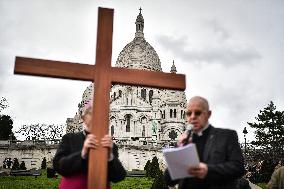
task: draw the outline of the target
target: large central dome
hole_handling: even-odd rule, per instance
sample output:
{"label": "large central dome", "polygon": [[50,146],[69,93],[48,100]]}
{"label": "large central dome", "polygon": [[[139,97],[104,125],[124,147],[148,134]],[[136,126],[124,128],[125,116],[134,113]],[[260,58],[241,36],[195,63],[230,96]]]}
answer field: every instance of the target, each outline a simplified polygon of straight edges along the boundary
{"label": "large central dome", "polygon": [[143,31],[144,27],[144,21],[140,8],[140,12],[137,18],[135,23],[136,25],[136,29],[135,38],[123,48],[118,57],[116,63],[115,67],[121,67],[125,68],[136,69],[154,71],[162,71],[160,60],[158,55],[153,47],[145,40]]}

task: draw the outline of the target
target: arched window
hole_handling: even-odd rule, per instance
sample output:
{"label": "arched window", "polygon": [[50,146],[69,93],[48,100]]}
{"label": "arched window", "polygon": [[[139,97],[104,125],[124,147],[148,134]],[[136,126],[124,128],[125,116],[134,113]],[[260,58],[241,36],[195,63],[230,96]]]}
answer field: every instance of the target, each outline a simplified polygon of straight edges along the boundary
{"label": "arched window", "polygon": [[111,136],[115,135],[114,134],[114,126],[112,124],[111,129]]}
{"label": "arched window", "polygon": [[174,118],[176,118],[176,117],[177,112],[175,108],[174,110]]}
{"label": "arched window", "polygon": [[146,89],[141,89],[141,97],[146,100]]}
{"label": "arched window", "polygon": [[132,115],[128,114],[126,116],[126,132],[130,132],[130,124],[131,116]]}
{"label": "arched window", "polygon": [[114,92],[113,95],[113,100],[115,100],[116,96],[116,92]]}
{"label": "arched window", "polygon": [[183,119],[183,110],[181,110],[180,118]]}
{"label": "arched window", "polygon": [[165,110],[163,110],[163,119],[167,118],[166,117]]}
{"label": "arched window", "polygon": [[174,110],[170,109],[170,118],[172,118],[173,111]]}
{"label": "arched window", "polygon": [[119,97],[123,96],[122,95],[122,91],[120,89],[119,91]]}
{"label": "arched window", "polygon": [[144,124],[146,124],[147,120],[147,119],[144,115],[141,119],[141,123]]}
{"label": "arched window", "polygon": [[153,91],[154,90],[150,90],[149,93],[149,102],[152,103]]}
{"label": "arched window", "polygon": [[142,137],[145,137],[145,125],[143,125],[142,128]]}
{"label": "arched window", "polygon": [[110,125],[111,125],[110,129],[110,133],[112,137],[114,134],[114,130],[115,132],[114,128],[115,128],[117,124],[116,120],[114,116],[111,116],[110,121]]}

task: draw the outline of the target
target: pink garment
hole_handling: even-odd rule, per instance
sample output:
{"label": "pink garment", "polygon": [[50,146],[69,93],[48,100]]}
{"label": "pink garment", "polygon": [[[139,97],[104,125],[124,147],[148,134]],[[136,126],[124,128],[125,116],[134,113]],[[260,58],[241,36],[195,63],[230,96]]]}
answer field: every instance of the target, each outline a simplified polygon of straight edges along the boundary
{"label": "pink garment", "polygon": [[[86,189],[87,187],[87,175],[83,173],[78,173],[78,174],[66,177],[62,176],[61,181],[59,187],[59,189]],[[107,183],[107,189],[110,189],[110,185],[111,184]]]}
{"label": "pink garment", "polygon": [[87,178],[86,174],[82,173],[78,173],[78,174],[66,177],[62,176],[60,184],[59,189],[86,189],[87,187]]}

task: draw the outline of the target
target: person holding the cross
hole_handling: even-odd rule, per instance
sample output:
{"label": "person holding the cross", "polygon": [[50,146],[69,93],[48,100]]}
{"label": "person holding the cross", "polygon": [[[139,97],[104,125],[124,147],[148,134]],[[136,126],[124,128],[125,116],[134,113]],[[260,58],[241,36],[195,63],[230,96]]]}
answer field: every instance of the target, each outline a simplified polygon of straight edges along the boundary
{"label": "person holding the cross", "polygon": [[183,146],[192,142],[196,144],[197,152],[199,156],[200,162],[198,166],[190,167],[189,165],[187,168],[188,173],[194,177],[177,180],[172,180],[169,172],[166,168],[165,175],[165,181],[169,186],[173,186],[177,184],[179,189],[237,189],[238,183],[238,179],[243,176],[245,171],[244,164],[244,160],[240,146],[238,142],[238,137],[236,131],[227,129],[216,128],[209,124],[209,119],[211,115],[211,112],[209,108],[208,102],[204,97],[196,96],[189,100],[186,114],[188,123],[192,125],[191,132],[186,131],[185,133],[181,135],[177,143],[178,146]]}
{"label": "person holding the cross", "polygon": [[107,176],[108,177],[107,188],[110,188],[110,182],[118,182],[124,179],[126,175],[126,172],[124,168],[118,158],[118,150],[117,146],[113,142],[111,136],[106,135],[99,141],[96,136],[90,133],[92,124],[92,101],[90,101],[84,105],[81,115],[83,122],[83,131],[76,133],[68,133],[64,135],[53,160],[53,164],[54,168],[58,173],[62,175],[62,179],[59,188],[62,189],[70,189],[74,188],[79,189],[83,189],[87,188],[87,180],[88,158],[88,153],[90,148],[95,149],[98,147],[99,143],[104,147],[109,149],[108,167]]}

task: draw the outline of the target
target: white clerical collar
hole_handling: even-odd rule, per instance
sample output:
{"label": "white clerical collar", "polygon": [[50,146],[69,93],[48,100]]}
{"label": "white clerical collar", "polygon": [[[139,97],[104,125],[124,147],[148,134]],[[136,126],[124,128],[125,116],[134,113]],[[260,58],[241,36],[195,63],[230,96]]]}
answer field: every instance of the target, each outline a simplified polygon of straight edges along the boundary
{"label": "white clerical collar", "polygon": [[82,123],[83,127],[83,133],[85,136],[91,132],[87,131],[88,130],[86,125],[84,124],[86,123]]}
{"label": "white clerical collar", "polygon": [[90,133],[89,132],[85,130],[83,130],[83,134],[86,136],[88,136],[86,135]]}
{"label": "white clerical collar", "polygon": [[194,133],[198,136],[202,136],[204,131],[209,127],[209,123],[208,122],[206,126],[202,128],[202,130],[196,133]]}

